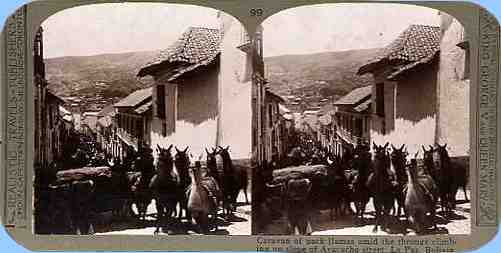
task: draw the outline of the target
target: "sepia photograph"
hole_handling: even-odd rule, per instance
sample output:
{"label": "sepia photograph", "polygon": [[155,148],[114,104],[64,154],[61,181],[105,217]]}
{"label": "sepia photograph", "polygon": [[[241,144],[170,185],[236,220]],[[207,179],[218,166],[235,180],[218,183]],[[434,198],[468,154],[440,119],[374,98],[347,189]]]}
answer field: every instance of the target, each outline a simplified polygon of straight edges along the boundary
{"label": "sepia photograph", "polygon": [[63,10],[51,16],[40,25],[34,43],[34,85],[35,159],[34,226],[36,234],[156,235],[188,234],[251,235],[251,202],[252,110],[251,106],[254,45],[242,24],[235,18],[221,11],[200,6],[156,3],[109,3],[86,5]]}
{"label": "sepia photograph", "polygon": [[298,7],[284,10],[269,17],[262,23],[263,61],[262,74],[264,81],[258,84],[257,92],[261,106],[255,110],[255,124],[258,130],[257,163],[253,178],[253,215],[253,235],[398,235],[471,234],[471,200],[469,180],[470,133],[470,91],[469,70],[470,66],[468,36],[460,22],[448,14],[431,8],[401,4],[375,3],[371,4],[353,3],[349,4],[323,4]]}

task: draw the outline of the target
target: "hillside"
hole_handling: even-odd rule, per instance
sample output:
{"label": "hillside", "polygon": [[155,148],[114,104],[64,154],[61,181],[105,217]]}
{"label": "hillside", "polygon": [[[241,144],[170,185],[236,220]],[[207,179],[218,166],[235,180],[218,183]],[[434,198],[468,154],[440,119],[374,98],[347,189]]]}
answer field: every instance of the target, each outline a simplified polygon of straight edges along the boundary
{"label": "hillside", "polygon": [[49,89],[58,95],[64,97],[74,96],[78,97],[95,96],[99,95],[106,98],[117,97],[123,97],[135,90],[151,84],[151,80],[139,80],[135,77],[140,68],[155,58],[158,52],[152,51],[150,52],[139,52],[78,57],[65,57],[46,59],[46,76],[49,83]]}
{"label": "hillside", "polygon": [[[356,75],[358,68],[376,55],[378,49],[367,49],[336,52],[330,52],[302,55],[288,55],[265,58],[266,70],[266,75],[270,82],[271,90],[285,97],[291,95],[302,99],[301,109],[313,106],[318,106],[320,100],[327,101],[333,101],[355,88],[371,84],[371,75],[360,76]],[[145,52],[138,52],[78,57],[66,57],[46,59],[46,75],[49,82],[49,89],[61,97],[79,97],[82,101],[81,106],[85,107],[98,104],[100,109],[105,104],[116,101],[126,96],[135,90],[151,85],[153,80],[146,78],[140,80],[135,77],[141,68],[157,56],[158,51],[149,51]]]}
{"label": "hillside", "polygon": [[365,86],[371,84],[372,79],[371,75],[358,76],[356,73],[360,67],[375,57],[380,49],[364,49],[362,50],[356,50],[320,53],[304,55],[289,55],[270,57],[265,58],[266,71],[266,75],[270,82],[270,89],[278,94],[282,96],[293,96],[302,98],[303,103],[306,99],[306,104],[302,107],[314,106],[318,106],[318,101],[324,99],[335,100],[351,91],[355,88]]}

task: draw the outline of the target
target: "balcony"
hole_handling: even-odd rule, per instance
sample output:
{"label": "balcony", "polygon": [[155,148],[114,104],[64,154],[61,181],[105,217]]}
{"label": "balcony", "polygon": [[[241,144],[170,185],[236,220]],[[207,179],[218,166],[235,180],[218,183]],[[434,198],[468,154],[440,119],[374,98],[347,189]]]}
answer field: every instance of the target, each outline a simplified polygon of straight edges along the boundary
{"label": "balcony", "polygon": [[357,136],[354,135],[350,132],[344,129],[338,129],[336,133],[336,135],[340,137],[341,139],[350,144],[356,145],[359,142],[357,141],[368,142],[370,141],[369,138],[365,137]]}
{"label": "balcony", "polygon": [[138,150],[138,146],[139,140],[138,138],[132,135],[126,131],[122,128],[120,128],[117,130],[117,134],[118,138],[119,138],[128,145],[133,147],[136,151]]}

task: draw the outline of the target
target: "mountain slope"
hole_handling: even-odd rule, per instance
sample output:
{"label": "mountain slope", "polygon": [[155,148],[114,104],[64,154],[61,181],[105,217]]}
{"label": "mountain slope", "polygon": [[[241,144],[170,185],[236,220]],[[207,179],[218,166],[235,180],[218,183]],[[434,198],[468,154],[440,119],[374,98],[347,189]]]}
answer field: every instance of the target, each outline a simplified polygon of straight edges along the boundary
{"label": "mountain slope", "polygon": [[363,49],[361,50],[355,50],[319,53],[304,55],[289,55],[270,57],[265,58],[266,71],[266,75],[270,82],[270,89],[282,96],[293,95],[297,97],[314,96],[326,98],[343,96],[355,88],[365,86],[371,84],[372,79],[371,75],[358,76],[356,73],[360,67],[376,56],[380,49]]}
{"label": "mountain slope", "polygon": [[[358,68],[366,63],[376,55],[379,49],[365,49],[335,52],[328,52],[304,55],[285,55],[265,58],[266,70],[266,75],[270,82],[271,90],[283,96],[292,95],[308,99],[303,99],[303,107],[316,106],[318,101],[326,98],[330,101],[335,100],[351,91],[352,89],[371,84],[371,75],[360,76],[356,75]],[[137,79],[136,75],[140,69],[157,56],[160,51],[148,51],[117,54],[108,54],[92,56],[51,58],[46,60],[46,75],[49,82],[49,88],[58,95],[64,97],[78,97],[83,98],[84,104],[108,104],[111,100],[115,101],[126,96],[135,90],[149,86],[153,84],[152,78]]]}
{"label": "mountain slope", "polygon": [[46,76],[49,83],[49,89],[58,95],[63,96],[94,96],[98,93],[104,97],[122,97],[139,88],[147,86],[151,84],[151,80],[137,80],[136,75],[140,68],[152,60],[158,53],[158,51],[150,51],[148,52],[139,52],[116,54],[109,54],[92,56],[74,57],[66,57],[54,58],[45,60],[46,64]]}

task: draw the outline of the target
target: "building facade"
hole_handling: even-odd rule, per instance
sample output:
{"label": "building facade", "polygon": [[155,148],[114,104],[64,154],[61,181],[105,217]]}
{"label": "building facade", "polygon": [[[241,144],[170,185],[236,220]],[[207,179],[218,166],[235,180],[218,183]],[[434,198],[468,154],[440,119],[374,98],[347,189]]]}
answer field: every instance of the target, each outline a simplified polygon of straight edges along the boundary
{"label": "building facade", "polygon": [[334,115],[334,129],[335,134],[334,141],[333,153],[342,156],[346,148],[350,148],[357,145],[359,143],[369,143],[371,139],[371,135],[370,131],[371,125],[371,104],[372,86],[366,86],[355,89],[334,103],[336,107],[336,111]]}
{"label": "building facade", "polygon": [[230,152],[233,159],[250,161],[252,152],[251,147],[251,126],[252,118],[251,103],[252,59],[247,47],[248,39],[244,28],[235,18],[223,13],[219,13],[220,29],[213,29],[194,27],[189,28],[176,43],[162,53],[156,61],[140,70],[138,76],[143,77],[149,75],[155,79],[155,85],[152,92],[152,119],[150,135],[152,149],[158,145],[166,147],[173,144],[180,149],[188,147],[196,159],[205,155],[205,149],[217,146],[230,146]]}
{"label": "building facade", "polygon": [[274,160],[279,161],[284,155],[284,147],[287,141],[287,137],[285,132],[283,132],[284,128],[285,120],[281,115],[280,110],[280,105],[284,103],[284,101],[281,97],[267,89],[265,91],[265,99],[264,107],[266,108],[266,112],[264,116],[265,128],[265,145],[264,147],[265,159],[268,163]]}
{"label": "building facade", "polygon": [[[110,128],[109,126],[103,129],[106,136],[106,131],[112,131],[114,137],[110,141],[111,147],[106,147],[114,156],[123,159],[126,154],[127,148],[130,147],[137,151],[142,144],[151,145],[151,125],[152,119],[151,115],[152,99],[152,93],[153,87],[137,90],[113,105],[115,111],[110,112],[108,113],[104,112],[104,115],[109,117],[114,114],[112,123],[114,126]],[[103,126],[108,124],[107,120],[104,116],[100,122]]]}
{"label": "building facade", "polygon": [[116,115],[116,110],[113,104],[110,104],[102,109],[98,114],[97,127],[96,125],[97,131],[97,138],[96,140],[98,144],[101,151],[105,153],[109,157],[118,157],[118,152],[113,152],[113,147],[116,146],[116,139],[117,139],[115,134],[117,129],[114,123],[114,119]]}
{"label": "building facade", "polygon": [[35,112],[34,123],[34,154],[36,166],[45,167],[49,165],[61,157],[66,136],[71,131],[67,128],[72,127],[72,120],[66,116],[67,111],[62,107],[65,102],[47,88],[48,84],[46,77],[43,50],[43,29],[40,27],[35,36],[34,47],[34,78],[35,82],[34,97],[34,108]]}
{"label": "building facade", "polygon": [[455,19],[446,13],[440,12],[441,22],[440,59],[439,65],[438,80],[438,97],[437,132],[436,141],[442,145],[447,143],[448,151],[451,156],[469,156],[470,152],[470,110],[470,83],[469,79],[470,61],[469,43],[463,26]]}
{"label": "building facade", "polygon": [[412,154],[420,150],[422,145],[426,146],[438,143],[447,143],[452,156],[459,156],[467,154],[469,146],[469,115],[468,111],[469,103],[469,91],[466,68],[468,51],[459,46],[465,46],[464,29],[454,18],[442,13],[442,22],[441,27],[418,25],[412,25],[384,50],[379,58],[359,69],[359,74],[372,73],[374,80],[372,87],[372,114],[370,138],[377,143],[384,143],[388,141],[396,146],[406,144],[408,152]]}

